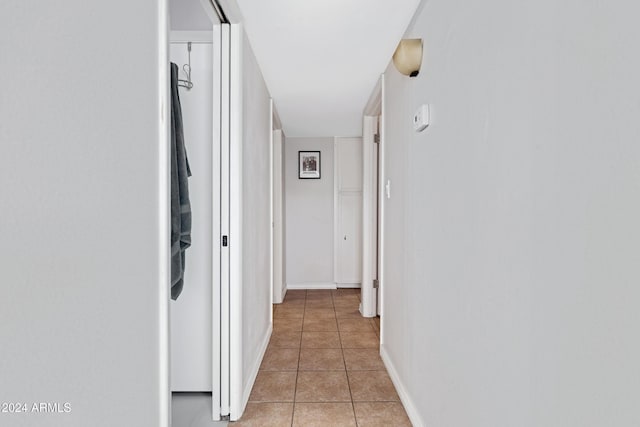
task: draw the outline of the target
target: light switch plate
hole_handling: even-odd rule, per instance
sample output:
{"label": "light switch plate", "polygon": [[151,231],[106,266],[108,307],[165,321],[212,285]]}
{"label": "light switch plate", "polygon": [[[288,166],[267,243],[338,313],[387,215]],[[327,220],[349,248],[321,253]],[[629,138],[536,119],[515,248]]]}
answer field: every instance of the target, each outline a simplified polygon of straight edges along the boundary
{"label": "light switch plate", "polygon": [[429,104],[424,104],[420,106],[414,115],[413,120],[413,127],[416,132],[421,132],[429,126]]}

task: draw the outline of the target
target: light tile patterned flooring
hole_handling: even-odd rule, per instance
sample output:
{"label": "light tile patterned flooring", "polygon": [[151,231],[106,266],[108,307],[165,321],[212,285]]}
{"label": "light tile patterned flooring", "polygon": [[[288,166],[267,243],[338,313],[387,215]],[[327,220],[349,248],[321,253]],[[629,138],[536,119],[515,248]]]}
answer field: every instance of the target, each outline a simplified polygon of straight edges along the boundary
{"label": "light tile patterned flooring", "polygon": [[242,420],[229,424],[234,427],[247,426],[272,427],[299,426],[309,427],[318,426],[402,427],[411,425],[379,355],[379,321],[360,317],[359,310],[359,290],[351,289],[332,290],[288,290],[284,303],[274,307],[274,330]]}

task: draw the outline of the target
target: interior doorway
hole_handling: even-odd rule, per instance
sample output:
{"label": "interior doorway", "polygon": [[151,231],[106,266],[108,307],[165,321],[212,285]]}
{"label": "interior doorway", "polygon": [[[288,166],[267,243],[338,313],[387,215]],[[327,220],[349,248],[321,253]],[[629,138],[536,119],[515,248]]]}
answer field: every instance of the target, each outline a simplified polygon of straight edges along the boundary
{"label": "interior doorway", "polygon": [[[381,316],[383,310],[384,286],[383,263],[384,249],[383,242],[384,186],[382,182],[384,163],[384,75],[382,75],[366,106],[363,121],[363,204],[362,212],[363,222],[362,245],[363,249],[362,272],[362,279],[361,312],[364,317],[372,317]],[[379,335],[383,338],[382,327]]]}

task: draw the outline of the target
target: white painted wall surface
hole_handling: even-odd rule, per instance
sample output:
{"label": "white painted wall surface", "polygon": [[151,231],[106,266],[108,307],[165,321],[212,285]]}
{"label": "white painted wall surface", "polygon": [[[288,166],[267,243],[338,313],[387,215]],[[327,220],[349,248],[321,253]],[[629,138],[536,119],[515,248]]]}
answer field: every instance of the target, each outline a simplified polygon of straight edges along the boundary
{"label": "white painted wall surface", "polygon": [[[177,300],[170,303],[171,315],[171,391],[212,391],[212,263],[220,257],[217,251],[214,258],[212,243],[212,183],[213,177],[212,152],[214,143],[213,132],[213,63],[211,43],[193,43],[191,55],[192,80],[194,84],[193,90],[179,89],[183,118],[185,145],[192,175],[189,179],[189,190],[192,213],[192,244],[186,253],[185,281],[183,291]],[[181,79],[187,78],[181,69],[188,61],[187,43],[171,43],[170,48],[170,59],[178,65]],[[214,204],[219,210],[219,200]],[[219,306],[214,310],[219,313]]]}
{"label": "white painted wall surface", "polygon": [[[0,262],[2,296],[0,303],[0,402],[26,402],[28,413],[12,414],[0,412],[0,426],[40,426],[56,427],[167,426],[169,422],[168,365],[169,208],[168,115],[168,58],[166,50],[166,15],[164,2],[125,1],[91,2],[76,0],[54,3],[7,0],[0,2],[0,75],[5,83],[0,101],[0,203],[3,209],[0,224]],[[70,413],[32,413],[33,403],[70,404]]]}
{"label": "white painted wall surface", "polygon": [[247,400],[269,339],[271,330],[271,275],[270,255],[271,247],[270,234],[271,230],[270,215],[270,168],[269,159],[271,128],[270,96],[250,45],[243,30],[242,65],[242,103],[243,107],[242,168],[242,281],[242,369],[243,407]]}
{"label": "white painted wall surface", "polygon": [[[289,138],[285,141],[285,193],[286,215],[286,275],[287,285],[326,285],[334,283],[334,266],[333,262],[334,246],[334,172],[333,168],[334,156],[334,138]],[[298,151],[321,151],[321,179],[298,179]]]}
{"label": "white painted wall surface", "polygon": [[172,30],[183,31],[211,31],[212,21],[218,22],[218,19],[210,19],[209,14],[213,15],[213,8],[202,0],[168,0],[170,17],[170,26]]}
{"label": "white painted wall surface", "polygon": [[337,188],[339,192],[362,192],[362,183],[363,179],[362,172],[363,167],[362,152],[362,137],[338,137],[335,139],[337,154],[336,152],[337,164],[337,177],[338,179]]}
{"label": "white painted wall surface", "polygon": [[[407,36],[425,39],[425,57],[419,78],[401,77],[391,64],[387,71],[386,178],[391,179],[391,199],[386,200],[384,282],[383,353],[398,383],[415,426],[634,426],[640,423],[637,399],[640,394],[640,324],[637,317],[640,294],[640,187],[638,183],[640,166],[638,80],[640,61],[637,51],[639,5],[629,2],[544,1],[531,3],[490,0],[481,3],[433,0],[424,4]],[[422,102],[432,105],[432,124],[418,135],[411,130],[411,115]]]}

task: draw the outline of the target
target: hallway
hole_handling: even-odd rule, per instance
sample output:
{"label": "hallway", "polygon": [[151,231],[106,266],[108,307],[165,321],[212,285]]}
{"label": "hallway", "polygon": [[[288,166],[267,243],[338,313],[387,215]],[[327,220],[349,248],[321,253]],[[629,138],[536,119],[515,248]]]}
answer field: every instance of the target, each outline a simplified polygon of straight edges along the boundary
{"label": "hallway", "polygon": [[336,290],[292,290],[287,292],[284,303],[274,306],[274,330],[243,417],[231,426],[360,426],[364,427],[387,426],[411,426],[403,407],[379,355],[379,322],[375,319],[362,318],[358,310],[359,300],[359,289],[340,289]]}

